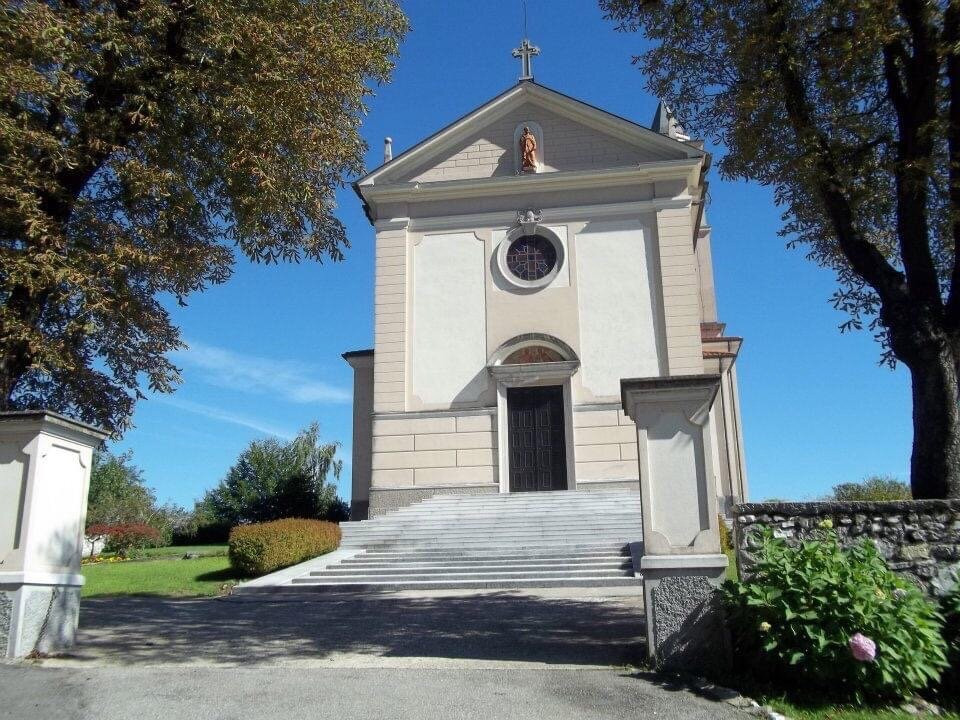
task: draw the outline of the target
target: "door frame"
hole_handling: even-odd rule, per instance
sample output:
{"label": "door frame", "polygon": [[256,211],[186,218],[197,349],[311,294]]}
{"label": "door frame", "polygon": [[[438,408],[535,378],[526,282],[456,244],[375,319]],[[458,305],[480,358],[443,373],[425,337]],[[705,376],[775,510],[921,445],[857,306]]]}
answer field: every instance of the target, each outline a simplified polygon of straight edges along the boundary
{"label": "door frame", "polygon": [[576,490],[571,378],[579,366],[579,361],[571,361],[491,366],[490,371],[497,384],[497,420],[498,476],[500,493],[509,493],[509,444],[507,394],[507,388],[546,386],[562,386],[562,404],[564,416],[564,431],[567,490]]}

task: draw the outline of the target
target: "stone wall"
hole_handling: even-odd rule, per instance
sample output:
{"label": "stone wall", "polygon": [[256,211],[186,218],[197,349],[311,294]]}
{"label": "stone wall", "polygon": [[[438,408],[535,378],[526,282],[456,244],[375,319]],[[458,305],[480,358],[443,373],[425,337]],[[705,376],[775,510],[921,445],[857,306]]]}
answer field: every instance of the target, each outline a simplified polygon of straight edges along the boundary
{"label": "stone wall", "polygon": [[809,538],[826,523],[833,526],[844,545],[848,545],[865,538],[873,541],[891,569],[914,582],[931,594],[940,595],[952,586],[954,574],[960,567],[960,500],[921,500],[917,501],[869,502],[748,503],[735,506],[735,540],[739,571],[748,575],[752,562],[751,551],[756,547],[755,530],[765,526],[771,527],[777,535],[795,541]]}

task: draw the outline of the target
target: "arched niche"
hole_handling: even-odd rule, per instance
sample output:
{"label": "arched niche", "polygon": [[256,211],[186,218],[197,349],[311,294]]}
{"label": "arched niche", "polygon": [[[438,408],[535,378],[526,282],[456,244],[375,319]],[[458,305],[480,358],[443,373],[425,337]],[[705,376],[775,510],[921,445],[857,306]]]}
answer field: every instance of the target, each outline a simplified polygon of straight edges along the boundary
{"label": "arched niche", "polygon": [[537,159],[536,173],[543,172],[545,155],[544,135],[541,127],[537,122],[529,121],[520,122],[515,128],[513,142],[514,172],[521,175],[521,155],[519,147],[520,140],[524,127],[528,127],[536,139],[537,147],[536,153]]}
{"label": "arched niche", "polygon": [[579,363],[579,359],[571,347],[554,336],[542,333],[529,333],[514,337],[500,345],[491,356],[488,365],[493,366],[528,364],[533,363],[572,362]]}

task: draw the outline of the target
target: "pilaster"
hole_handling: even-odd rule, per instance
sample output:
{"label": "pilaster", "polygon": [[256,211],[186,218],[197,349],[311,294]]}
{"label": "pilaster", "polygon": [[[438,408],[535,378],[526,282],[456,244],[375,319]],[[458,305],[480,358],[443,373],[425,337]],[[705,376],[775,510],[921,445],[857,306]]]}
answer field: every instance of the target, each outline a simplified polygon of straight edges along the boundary
{"label": "pilaster", "polygon": [[108,436],[106,432],[53,413],[39,411],[0,413],[0,649],[6,657],[23,657],[33,652],[54,652],[69,648],[73,643],[79,614],[80,590],[83,583],[80,567],[93,450]]}
{"label": "pilaster", "polygon": [[668,374],[673,375],[699,374],[704,372],[700,331],[701,315],[700,282],[694,245],[690,206],[657,209],[656,215],[666,341]]}
{"label": "pilaster", "polygon": [[726,663],[728,652],[717,591],[724,578],[728,558],[720,552],[716,490],[709,418],[719,387],[720,375],[695,375],[680,377],[630,379],[621,381],[623,410],[636,423],[643,520],[643,543],[640,569],[643,578],[649,654],[657,667],[695,671],[711,671]]}
{"label": "pilaster", "polygon": [[374,412],[404,411],[405,407],[406,390],[407,326],[407,218],[377,222],[376,251],[374,349],[374,381],[373,404]]}

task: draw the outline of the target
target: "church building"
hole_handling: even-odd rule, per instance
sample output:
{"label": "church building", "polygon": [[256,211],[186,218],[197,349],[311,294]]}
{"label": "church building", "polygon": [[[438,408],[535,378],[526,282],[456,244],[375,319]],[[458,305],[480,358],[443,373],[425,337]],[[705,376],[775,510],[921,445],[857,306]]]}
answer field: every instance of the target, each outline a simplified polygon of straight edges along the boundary
{"label": "church building", "polygon": [[728,335],[717,314],[711,256],[712,236],[705,214],[710,156],[701,143],[687,137],[667,106],[661,102],[651,127],[615,115],[534,82],[529,64],[538,50],[525,41],[516,52],[524,67],[518,83],[394,158],[387,139],[384,164],[354,183],[375,232],[374,348],[343,354],[354,369],[353,520],[375,517],[433,496],[559,491],[639,490],[637,428],[622,412],[621,379],[720,375],[719,388],[707,421],[710,450],[706,469],[721,512],[745,498],[746,486],[736,368],[741,339]]}

